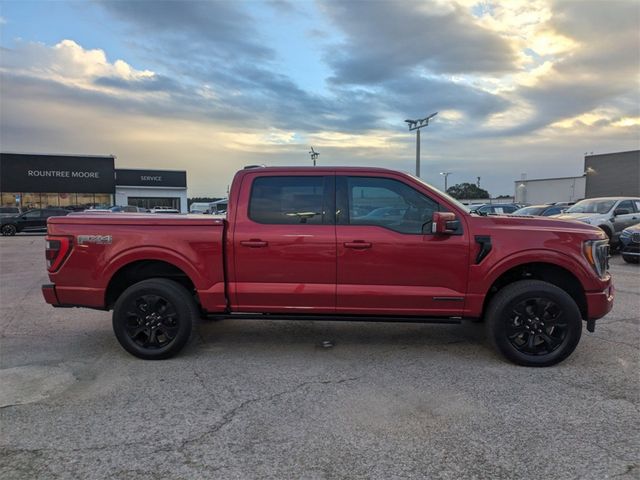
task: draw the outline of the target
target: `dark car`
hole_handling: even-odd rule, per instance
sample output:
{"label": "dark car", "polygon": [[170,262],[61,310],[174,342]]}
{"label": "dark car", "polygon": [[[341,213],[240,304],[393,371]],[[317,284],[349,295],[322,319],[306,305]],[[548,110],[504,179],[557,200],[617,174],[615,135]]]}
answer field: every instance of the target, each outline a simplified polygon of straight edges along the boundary
{"label": "dark car", "polygon": [[640,223],[623,230],[620,235],[620,244],[622,257],[625,262],[630,263],[640,263]]}
{"label": "dark car", "polygon": [[0,231],[3,236],[12,236],[20,232],[25,232],[46,231],[48,218],[54,216],[67,216],[71,211],[61,208],[46,208],[44,209],[35,209],[27,211],[22,214],[9,217],[0,218]]}
{"label": "dark car", "polygon": [[480,205],[475,205],[471,206],[470,211],[471,213],[486,214],[510,214],[516,211],[520,207],[515,204],[484,204]]}
{"label": "dark car", "polygon": [[559,214],[563,212],[568,206],[553,204],[555,205],[533,205],[524,207],[517,210],[512,215],[520,215],[543,216],[547,216]]}
{"label": "dark car", "polygon": [[18,207],[2,206],[4,207],[0,207],[0,218],[7,217],[11,217],[19,215],[21,212],[20,208]]}

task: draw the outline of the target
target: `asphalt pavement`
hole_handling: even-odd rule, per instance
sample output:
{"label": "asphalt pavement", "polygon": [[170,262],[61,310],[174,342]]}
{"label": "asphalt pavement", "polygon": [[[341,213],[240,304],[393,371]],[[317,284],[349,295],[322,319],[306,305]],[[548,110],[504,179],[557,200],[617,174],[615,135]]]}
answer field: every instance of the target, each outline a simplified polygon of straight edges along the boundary
{"label": "asphalt pavement", "polygon": [[542,369],[520,367],[509,363],[490,348],[480,324],[446,325],[230,320],[200,323],[189,346],[175,359],[148,362],[130,356],[118,344],[112,332],[110,313],[83,309],[55,309],[44,303],[39,286],[46,281],[43,235],[0,238],[0,479],[197,479],[202,478],[243,479],[262,478],[285,479],[425,478],[438,479],[640,478],[640,266],[625,264],[618,255],[611,262],[617,297],[613,312],[598,322],[594,335],[585,331],[575,354],[558,366]]}

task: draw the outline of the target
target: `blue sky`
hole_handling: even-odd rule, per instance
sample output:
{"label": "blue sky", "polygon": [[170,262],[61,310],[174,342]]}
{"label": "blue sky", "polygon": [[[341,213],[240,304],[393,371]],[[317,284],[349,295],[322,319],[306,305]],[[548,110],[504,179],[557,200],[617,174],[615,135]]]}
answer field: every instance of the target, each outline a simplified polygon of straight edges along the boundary
{"label": "blue sky", "polygon": [[237,2],[99,1],[87,2],[4,1],[1,6],[0,129],[3,150],[50,153],[116,154],[119,167],[187,168],[191,195],[223,195],[234,171],[249,163],[276,165],[309,164],[309,146],[320,152],[320,164],[385,166],[412,172],[416,138],[407,131],[403,119],[441,112],[423,134],[423,178],[440,187],[442,170],[450,171],[449,184],[474,180],[479,174],[492,194],[513,193],[513,182],[525,171],[530,178],[581,174],[583,153],[638,149],[640,120],[638,88],[640,7],[637,2],[623,0],[566,2],[512,0],[508,2],[474,1],[268,1]]}

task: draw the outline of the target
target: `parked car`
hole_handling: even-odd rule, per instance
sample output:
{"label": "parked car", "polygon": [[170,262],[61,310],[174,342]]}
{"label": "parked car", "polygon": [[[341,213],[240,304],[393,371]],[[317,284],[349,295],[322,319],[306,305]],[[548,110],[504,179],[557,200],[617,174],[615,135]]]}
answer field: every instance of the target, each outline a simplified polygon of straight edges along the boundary
{"label": "parked car", "polygon": [[20,232],[25,232],[46,231],[48,218],[55,216],[65,216],[72,212],[62,208],[47,208],[45,209],[34,209],[15,216],[0,218],[0,231],[3,236],[12,236]]}
{"label": "parked car", "polygon": [[155,207],[150,210],[150,213],[174,214],[180,214],[179,210],[173,208],[167,207]]}
{"label": "parked car", "polygon": [[636,224],[623,230],[620,235],[621,253],[623,260],[628,263],[640,263],[640,223]]}
{"label": "parked car", "polygon": [[517,210],[512,213],[514,215],[520,215],[543,216],[549,216],[559,214],[563,212],[567,207],[559,205],[536,205],[528,206],[521,208]]}
{"label": "parked car", "polygon": [[[613,306],[614,291],[608,268],[608,241],[602,229],[577,222],[527,217],[473,215],[461,204],[411,175],[380,168],[283,167],[246,169],[237,173],[230,188],[229,214],[226,219],[206,216],[170,216],[80,215],[50,219],[46,246],[50,284],[41,287],[46,302],[59,307],[75,306],[113,310],[113,329],[123,349],[143,359],[170,358],[185,347],[197,317],[332,320],[365,320],[460,323],[461,318],[486,321],[489,339],[504,356],[521,365],[548,366],[568,358],[579,342],[585,318],[588,331],[594,331],[596,320],[607,314]],[[405,214],[393,224],[355,221],[350,212],[375,202],[378,208],[403,206]]]}
{"label": "parked car", "polygon": [[10,207],[4,206],[6,207],[0,207],[0,218],[9,217],[13,217],[19,215],[20,215],[21,211],[19,207]]}
{"label": "parked car", "polygon": [[567,220],[575,220],[597,226],[603,230],[609,239],[612,246],[617,246],[619,242],[619,238],[620,234],[625,228],[640,222],[640,198],[634,197],[604,197],[600,198],[585,199],[568,208],[564,213],[552,217]]}
{"label": "parked car", "polygon": [[480,205],[474,205],[470,207],[471,213],[486,214],[509,214],[514,212],[521,207],[516,204],[482,204]]}

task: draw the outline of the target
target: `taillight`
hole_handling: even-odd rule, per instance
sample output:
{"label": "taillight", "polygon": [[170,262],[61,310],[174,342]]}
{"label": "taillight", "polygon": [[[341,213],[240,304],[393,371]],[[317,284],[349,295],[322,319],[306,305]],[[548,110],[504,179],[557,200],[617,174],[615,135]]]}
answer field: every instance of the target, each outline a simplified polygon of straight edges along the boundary
{"label": "taillight", "polygon": [[72,241],[71,237],[59,236],[46,236],[46,249],[45,254],[47,265],[47,270],[50,272],[54,272],[60,267],[71,251]]}

